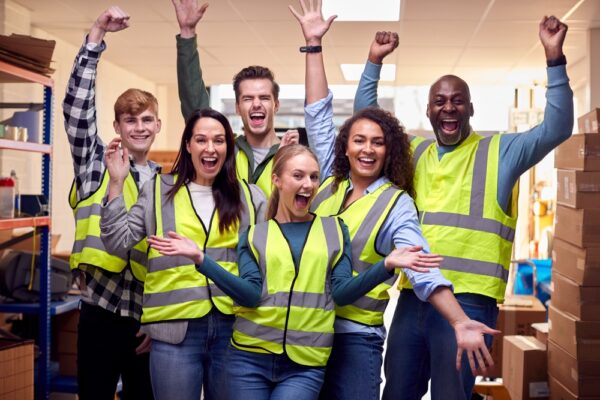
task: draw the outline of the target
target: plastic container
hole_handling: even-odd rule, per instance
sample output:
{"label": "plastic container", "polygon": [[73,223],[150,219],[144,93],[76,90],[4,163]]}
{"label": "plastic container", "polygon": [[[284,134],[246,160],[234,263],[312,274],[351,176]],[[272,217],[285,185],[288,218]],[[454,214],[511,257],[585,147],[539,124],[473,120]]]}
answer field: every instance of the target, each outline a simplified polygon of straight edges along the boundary
{"label": "plastic container", "polygon": [[15,194],[15,183],[12,178],[0,178],[0,218],[14,218]]}

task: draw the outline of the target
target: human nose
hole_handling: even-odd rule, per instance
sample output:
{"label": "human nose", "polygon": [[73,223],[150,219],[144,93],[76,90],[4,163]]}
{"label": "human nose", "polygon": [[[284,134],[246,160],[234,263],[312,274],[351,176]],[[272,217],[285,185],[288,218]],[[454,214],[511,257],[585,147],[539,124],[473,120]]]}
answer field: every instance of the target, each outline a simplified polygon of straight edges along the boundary
{"label": "human nose", "polygon": [[212,140],[208,140],[206,148],[206,151],[210,152],[214,152],[215,150],[214,142]]}
{"label": "human nose", "polygon": [[137,131],[141,131],[144,130],[144,125],[142,120],[141,119],[137,119],[135,124],[135,128]]}
{"label": "human nose", "polygon": [[443,107],[444,111],[449,112],[451,112],[455,110],[455,107],[451,100],[449,100],[445,102]]}

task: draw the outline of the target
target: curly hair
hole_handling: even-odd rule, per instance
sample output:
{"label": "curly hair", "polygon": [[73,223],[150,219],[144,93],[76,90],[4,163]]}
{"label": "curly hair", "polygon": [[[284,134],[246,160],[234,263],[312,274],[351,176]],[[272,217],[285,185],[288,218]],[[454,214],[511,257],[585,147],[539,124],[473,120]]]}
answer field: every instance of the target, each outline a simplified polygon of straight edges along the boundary
{"label": "curly hair", "polygon": [[356,113],[344,123],[336,139],[334,153],[333,174],[335,178],[333,188],[336,192],[340,183],[349,176],[351,169],[350,163],[346,155],[347,145],[352,127],[357,121],[365,119],[376,123],[383,131],[386,148],[386,153],[381,175],[389,179],[392,183],[408,193],[411,197],[415,198],[415,192],[413,183],[414,173],[414,167],[408,137],[398,119],[388,112],[376,107],[368,107]]}

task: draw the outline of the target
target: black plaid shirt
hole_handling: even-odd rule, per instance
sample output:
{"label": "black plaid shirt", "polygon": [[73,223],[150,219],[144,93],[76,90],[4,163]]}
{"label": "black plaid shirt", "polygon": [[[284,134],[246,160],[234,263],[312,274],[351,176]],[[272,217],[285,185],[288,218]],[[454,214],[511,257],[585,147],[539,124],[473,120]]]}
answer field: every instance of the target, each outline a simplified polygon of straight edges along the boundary
{"label": "black plaid shirt", "polygon": [[[101,184],[103,174],[106,168],[103,159],[106,145],[98,135],[96,119],[95,84],[98,60],[106,47],[103,43],[97,46],[83,44],[76,57],[63,104],[65,127],[70,145],[73,161],[75,181],[78,199],[85,199],[95,192]],[[143,289],[143,283],[135,279],[129,266],[120,273],[113,273],[89,264],[80,264],[74,275],[79,281],[83,301],[125,316],[140,320]],[[136,183],[140,186],[140,175],[136,169],[135,164],[131,159],[131,171]],[[160,172],[160,167],[149,160],[150,169],[155,173]]]}

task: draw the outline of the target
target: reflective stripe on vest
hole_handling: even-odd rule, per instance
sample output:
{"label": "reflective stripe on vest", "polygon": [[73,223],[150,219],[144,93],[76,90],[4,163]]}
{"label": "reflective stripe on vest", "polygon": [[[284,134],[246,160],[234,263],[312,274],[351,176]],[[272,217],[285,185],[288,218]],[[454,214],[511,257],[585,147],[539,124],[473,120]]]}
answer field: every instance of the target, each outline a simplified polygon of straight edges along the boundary
{"label": "reflective stripe on vest", "polygon": [[[442,271],[447,278],[453,282],[455,293],[476,293],[503,300],[516,224],[516,205],[511,208],[512,215],[507,215],[497,202],[499,150],[500,135],[485,138],[473,133],[451,152],[445,154],[439,160],[436,143],[416,137],[411,143],[416,170],[415,185],[417,192],[417,203],[424,235],[430,245],[432,252],[443,256]],[[402,287],[409,287],[408,282],[403,278]]]}
{"label": "reflective stripe on vest", "polygon": [[[128,251],[124,249],[116,252],[108,253],[100,237],[100,226],[101,204],[108,190],[109,175],[106,169],[102,177],[100,185],[97,190],[85,199],[78,200],[75,180],[72,185],[69,197],[69,201],[74,213],[76,223],[75,238],[70,259],[70,269],[75,269],[81,264],[89,264],[113,273],[120,273],[129,263],[135,277],[139,280],[144,280],[146,272],[146,255],[148,246],[145,238]],[[123,195],[126,209],[129,210],[137,200],[138,194],[138,188],[130,172],[125,180],[123,190]]]}
{"label": "reflective stripe on vest", "polygon": [[[213,303],[222,313],[233,314],[233,301],[209,279],[197,271],[195,265],[185,256],[163,256],[154,249],[150,249],[147,274],[144,289],[142,322],[146,323],[169,320],[199,318],[207,314],[212,309]],[[220,234],[218,227],[219,221],[217,209],[213,213],[208,230],[196,214],[187,185],[182,186],[170,200],[168,194],[175,181],[175,176],[168,174],[156,179],[155,194],[156,236],[165,236],[170,230],[193,240],[211,258],[232,274],[238,274],[236,249],[240,225],[242,230],[255,221],[255,212],[251,201],[249,187],[240,181],[242,208],[241,226],[239,223],[232,229]]]}
{"label": "reflective stripe on vest", "polygon": [[277,222],[271,220],[251,227],[248,234],[249,247],[258,263],[261,274],[263,278],[261,299],[257,308],[239,307],[236,312],[232,342],[236,347],[247,351],[280,354],[285,352],[290,359],[299,364],[310,366],[326,366],[333,341],[333,325],[335,317],[334,305],[330,290],[331,272],[343,254],[343,236],[339,219],[328,217],[316,217],[312,222],[299,260],[294,260],[290,247]]}
{"label": "reflective stripe on vest", "polygon": [[[319,215],[337,215],[345,222],[349,229],[352,246],[352,258],[353,276],[365,271],[373,265],[385,257],[376,250],[376,238],[381,228],[403,191],[394,186],[389,182],[382,185],[374,191],[361,197],[347,207],[343,209],[346,193],[350,184],[348,179],[341,182],[336,192],[332,192],[333,188],[334,177],[330,177],[322,183],[321,187],[311,206],[312,210]],[[336,307],[336,314],[340,317],[368,325],[382,325],[384,312],[389,300],[388,290],[398,277],[399,269],[393,276],[379,285],[350,305]]]}
{"label": "reflective stripe on vest", "polygon": [[265,194],[266,198],[270,197],[272,190],[271,184],[272,174],[272,166],[273,162],[271,158],[265,166],[261,174],[255,182],[253,180],[253,175],[251,171],[253,171],[253,166],[251,166],[248,158],[245,153],[236,146],[236,172],[239,179],[247,182],[256,184]]}

